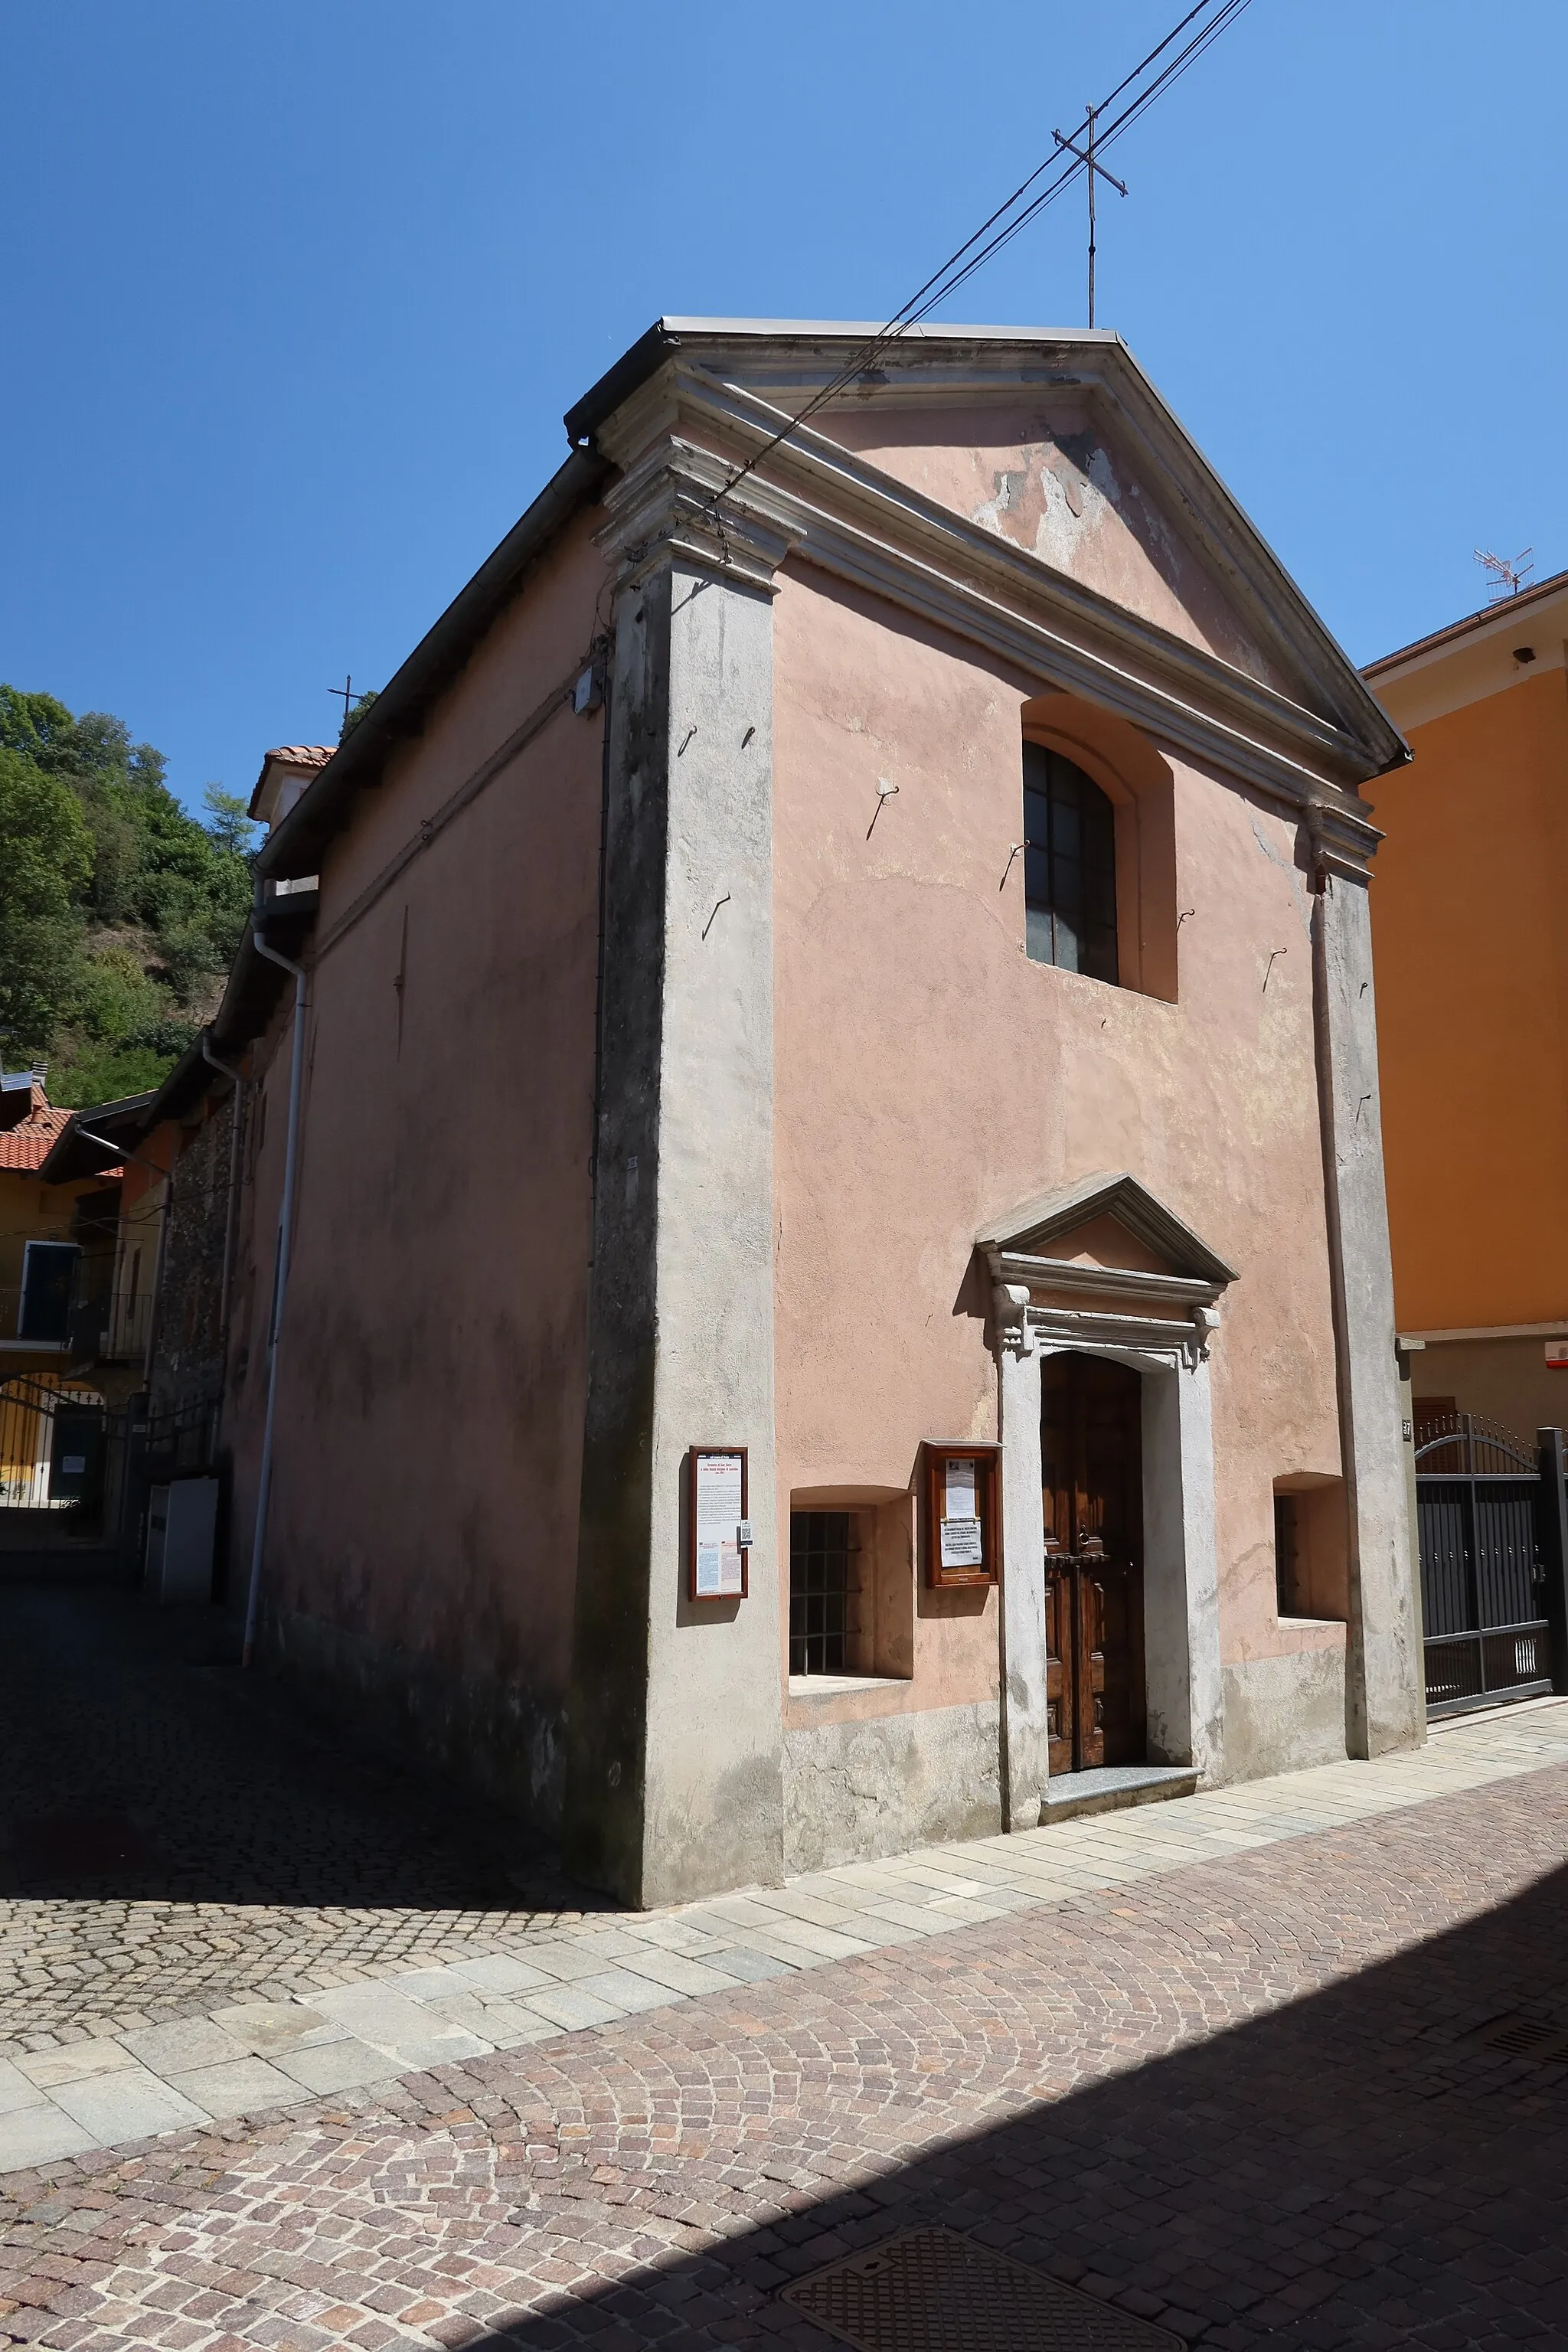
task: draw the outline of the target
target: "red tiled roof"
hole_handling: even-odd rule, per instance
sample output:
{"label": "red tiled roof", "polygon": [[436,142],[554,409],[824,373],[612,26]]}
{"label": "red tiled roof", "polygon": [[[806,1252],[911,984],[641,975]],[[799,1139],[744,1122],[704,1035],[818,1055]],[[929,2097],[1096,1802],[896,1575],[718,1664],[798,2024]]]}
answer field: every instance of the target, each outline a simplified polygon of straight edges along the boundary
{"label": "red tiled roof", "polygon": [[275,760],[289,765],[321,768],[331,759],[336,747],[287,745],[272,748],[264,755],[264,765]]}
{"label": "red tiled roof", "polygon": [[73,1115],[68,1108],[49,1107],[45,1102],[14,1128],[0,1131],[0,1171],[32,1171],[40,1167],[47,1152]]}

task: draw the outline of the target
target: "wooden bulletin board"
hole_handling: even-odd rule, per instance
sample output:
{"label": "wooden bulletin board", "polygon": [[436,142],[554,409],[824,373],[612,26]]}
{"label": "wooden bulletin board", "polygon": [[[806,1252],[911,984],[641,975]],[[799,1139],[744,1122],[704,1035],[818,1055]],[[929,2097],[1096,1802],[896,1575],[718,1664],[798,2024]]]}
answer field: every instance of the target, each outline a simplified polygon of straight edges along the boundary
{"label": "wooden bulletin board", "polygon": [[922,1505],[928,1584],[933,1588],[994,1584],[1000,1571],[999,1447],[972,1441],[928,1442],[923,1446]]}
{"label": "wooden bulletin board", "polygon": [[691,1602],[723,1601],[747,1598],[749,1591],[749,1548],[739,1541],[741,1525],[749,1516],[747,1449],[742,1446],[693,1446],[688,1457],[688,1593]]}

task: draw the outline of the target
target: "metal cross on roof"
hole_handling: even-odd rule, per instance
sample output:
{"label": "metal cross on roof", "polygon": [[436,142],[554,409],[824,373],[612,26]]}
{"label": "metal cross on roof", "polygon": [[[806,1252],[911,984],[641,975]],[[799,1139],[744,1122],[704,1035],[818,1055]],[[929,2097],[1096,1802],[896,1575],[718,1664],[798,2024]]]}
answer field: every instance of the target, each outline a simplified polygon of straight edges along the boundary
{"label": "metal cross on roof", "polygon": [[1096,176],[1103,177],[1124,199],[1128,193],[1124,184],[1100,164],[1095,156],[1095,123],[1099,109],[1091,105],[1086,109],[1087,143],[1082,147],[1058,131],[1053,131],[1053,137],[1059,147],[1071,152],[1085,164],[1088,187],[1088,325],[1092,329],[1095,323],[1096,262]]}

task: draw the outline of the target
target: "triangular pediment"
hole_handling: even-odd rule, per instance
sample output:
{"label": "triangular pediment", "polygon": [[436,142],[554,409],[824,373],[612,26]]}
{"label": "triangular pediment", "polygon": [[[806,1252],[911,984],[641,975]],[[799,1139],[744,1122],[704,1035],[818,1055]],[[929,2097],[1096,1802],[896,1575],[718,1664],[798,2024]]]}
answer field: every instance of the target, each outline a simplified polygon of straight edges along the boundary
{"label": "triangular pediment", "polygon": [[1136,1275],[1159,1276],[1223,1286],[1237,1278],[1236,1271],[1152,1192],[1127,1172],[1100,1173],[1033,1199],[980,1230],[976,1245],[989,1255],[1047,1260],[1056,1265]]}
{"label": "triangular pediment", "polygon": [[1160,746],[1311,812],[1316,854],[1324,871],[1361,876],[1378,841],[1360,790],[1409,754],[1370,688],[1115,333],[921,324],[893,337],[864,323],[662,318],[567,415],[576,451],[609,467],[600,545],[637,564],[656,542],[767,593],[784,569],[820,572],[984,648],[1011,677],[1078,697],[1131,720]]}
{"label": "triangular pediment", "polygon": [[1286,655],[1257,610],[1237,603],[1199,523],[1150,447],[1140,457],[1131,435],[1102,398],[1069,390],[1005,404],[879,410],[875,401],[826,417],[822,429],[924,494],[1133,614],[1280,691],[1301,690],[1301,667]]}

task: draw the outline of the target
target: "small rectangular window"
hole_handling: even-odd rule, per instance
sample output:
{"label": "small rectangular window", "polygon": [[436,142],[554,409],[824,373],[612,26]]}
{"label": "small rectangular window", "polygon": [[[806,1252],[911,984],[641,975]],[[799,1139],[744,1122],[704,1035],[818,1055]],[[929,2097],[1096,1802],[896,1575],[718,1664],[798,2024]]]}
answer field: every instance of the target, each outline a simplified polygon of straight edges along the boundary
{"label": "small rectangular window", "polygon": [[853,1512],[795,1511],[790,1518],[790,1617],[789,1671],[792,1675],[849,1672],[855,1626],[854,1603],[858,1591],[857,1517]]}

